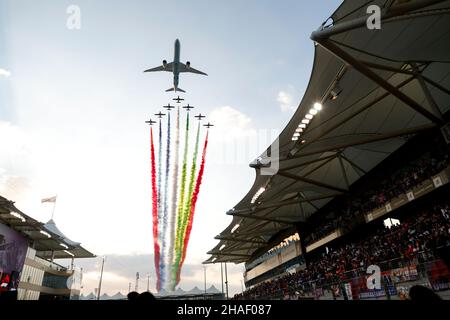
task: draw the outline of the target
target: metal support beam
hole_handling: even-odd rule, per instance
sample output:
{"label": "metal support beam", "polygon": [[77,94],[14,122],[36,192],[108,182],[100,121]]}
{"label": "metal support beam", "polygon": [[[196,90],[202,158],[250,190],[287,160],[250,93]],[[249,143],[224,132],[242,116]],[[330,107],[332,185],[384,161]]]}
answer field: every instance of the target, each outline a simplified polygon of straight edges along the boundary
{"label": "metal support beam", "polygon": [[347,190],[340,188],[321,182],[307,178],[292,174],[287,172],[281,171],[280,171],[276,174],[278,175],[286,177],[292,179],[304,182],[305,183],[315,185],[324,188],[336,191],[343,193],[347,193]]}
{"label": "metal support beam", "polygon": [[[284,170],[289,170],[309,165],[309,164],[313,164],[320,161],[326,160],[330,158],[333,158],[337,155],[331,155],[322,158],[318,158],[314,160],[303,162],[299,164],[288,166],[281,169]],[[293,160],[290,158],[282,158],[284,159],[280,159],[280,161],[286,161]]]}
{"label": "metal support beam", "polygon": [[251,255],[243,254],[236,254],[232,253],[220,252],[208,251],[207,254],[219,256],[227,256],[244,257],[251,257]]}
{"label": "metal support beam", "polygon": [[241,236],[250,236],[254,237],[256,235],[268,235],[272,236],[274,233],[279,232],[279,231],[284,228],[274,227],[273,229],[265,230],[262,231],[262,228],[271,223],[273,222],[265,221],[243,232],[242,231],[238,234]]}
{"label": "metal support beam", "polygon": [[450,95],[450,90],[446,88],[438,83],[432,80],[425,76],[422,76],[424,80],[438,89],[447,94]]}
{"label": "metal support beam", "polygon": [[[337,156],[335,155],[331,155],[333,156],[330,156],[322,158],[323,159],[327,159],[326,161],[322,163],[318,166],[312,169],[303,175],[305,176],[305,177],[309,175],[322,167],[331,161]],[[270,197],[271,198],[265,198],[263,195],[263,202],[268,202],[279,196],[281,193],[285,193],[287,189],[294,185],[296,182],[294,181],[278,192]],[[283,171],[289,169],[284,168]]]}
{"label": "metal support beam", "polygon": [[391,84],[370,69],[331,41],[326,39],[319,39],[317,42],[323,47],[339,58],[343,61],[349,64],[356,70],[367,77],[403,102],[417,112],[421,114],[428,119],[434,123],[438,125],[442,125],[445,123],[432,113],[425,109],[418,103],[410,97],[400,91]]}
{"label": "metal support beam", "polygon": [[251,243],[256,244],[260,244],[264,245],[268,243],[264,241],[253,240],[247,239],[243,239],[230,237],[218,235],[218,236],[215,237],[215,239],[220,240],[222,240],[234,242]]}
{"label": "metal support beam", "polygon": [[[355,118],[356,116],[372,107],[383,100],[391,95],[388,91],[380,96],[369,102],[357,110],[335,124],[330,127],[325,129],[321,131],[321,133],[312,139],[307,141],[307,142],[304,146],[310,145],[331,132],[340,127],[347,122]],[[400,89],[415,79],[415,77],[410,77],[394,87],[397,89]],[[316,127],[315,129],[320,127]]]}
{"label": "metal support beam", "polygon": [[[344,154],[341,154],[341,158],[349,163],[352,167],[358,169],[361,173],[362,171],[363,175],[367,173],[367,171],[366,171],[352,161],[347,158]],[[356,169],[355,171],[357,171]]]}
{"label": "metal support beam", "polygon": [[[334,194],[330,194],[313,197],[308,197],[310,198],[304,197],[303,199],[287,200],[286,200],[265,205],[264,204],[257,207],[256,207],[254,212],[260,211],[266,209],[277,208],[275,209],[288,205],[298,204],[300,203],[319,200],[335,197],[341,194],[342,193],[332,193]],[[254,211],[250,208],[244,208],[246,209],[241,209],[229,212],[230,215],[236,215],[233,213],[241,213],[250,212]]]}
{"label": "metal support beam", "polygon": [[349,182],[345,168],[343,164],[342,157],[339,155],[338,157],[340,165],[342,172],[346,185],[347,189],[348,189],[350,185]]}
{"label": "metal support beam", "polygon": [[265,217],[261,217],[254,215],[247,214],[234,212],[232,213],[226,213],[229,215],[241,217],[251,219],[263,221],[272,222],[277,223],[290,225],[295,223],[296,222],[292,222],[278,219]]}
{"label": "metal support beam", "polygon": [[375,69],[393,72],[396,73],[404,74],[408,75],[417,76],[420,74],[420,71],[413,71],[395,68],[395,67],[386,66],[379,64],[362,60],[358,60],[365,65],[370,68]]}
{"label": "metal support beam", "polygon": [[[434,110],[441,120],[444,121],[444,119],[440,109],[438,105],[434,99],[422,76],[419,74],[417,77],[418,81],[427,100],[429,104]],[[416,72],[418,71],[418,67],[415,63],[411,63],[411,64],[413,68]]]}
{"label": "metal support beam", "polygon": [[374,133],[375,137],[361,139],[354,142],[345,143],[315,150],[315,151],[306,152],[302,152],[301,154],[295,156],[295,158],[299,158],[316,154],[344,149],[350,147],[372,143],[399,137],[403,136],[417,133],[431,129],[437,127],[431,124],[427,125],[405,129],[395,131],[383,134],[375,134]]}

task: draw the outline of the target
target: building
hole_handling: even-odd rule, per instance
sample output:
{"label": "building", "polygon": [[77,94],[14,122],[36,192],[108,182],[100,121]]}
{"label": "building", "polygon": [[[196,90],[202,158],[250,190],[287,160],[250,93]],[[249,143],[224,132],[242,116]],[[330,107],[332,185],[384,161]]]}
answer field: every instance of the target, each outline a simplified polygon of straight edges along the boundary
{"label": "building", "polygon": [[[284,275],[294,268],[301,269],[310,256],[328,253],[328,246],[338,242],[356,229],[368,227],[418,202],[448,190],[450,168],[446,165],[398,194],[382,201],[381,205],[364,209],[357,217],[339,224],[333,223],[342,213],[335,210],[338,205],[348,210],[354,196],[377,182],[379,172],[390,172],[391,168],[401,169],[409,164],[399,162],[409,158],[419,146],[426,152],[426,148],[433,148],[435,139],[448,138],[450,81],[450,66],[447,62],[450,48],[450,21],[447,17],[449,1],[371,1],[369,5],[375,5],[382,9],[380,18],[381,28],[367,28],[367,3],[346,0],[311,36],[315,50],[313,69],[306,92],[294,115],[273,145],[249,165],[257,171],[254,184],[240,202],[226,213],[234,219],[216,238],[220,242],[207,253],[212,256],[203,263],[246,263],[245,285],[251,287]],[[271,255],[269,251],[296,233],[300,234],[298,242]]]}
{"label": "building", "polygon": [[[0,277],[1,281],[0,296],[16,298],[20,300],[34,300],[79,299],[82,279],[82,270],[74,267],[74,260],[78,258],[90,258],[95,257],[92,253],[82,247],[80,243],[70,240],[60,231],[53,220],[44,224],[25,214],[15,207],[14,202],[0,196]],[[71,264],[68,268],[55,262],[59,259],[69,259]]]}

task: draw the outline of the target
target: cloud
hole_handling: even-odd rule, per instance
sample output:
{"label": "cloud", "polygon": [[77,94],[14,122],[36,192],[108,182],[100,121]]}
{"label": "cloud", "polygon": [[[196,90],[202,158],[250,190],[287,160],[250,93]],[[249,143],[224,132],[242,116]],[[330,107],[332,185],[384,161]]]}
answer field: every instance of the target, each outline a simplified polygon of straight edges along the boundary
{"label": "cloud", "polygon": [[236,109],[229,106],[222,106],[224,107],[219,107],[211,111],[209,117],[210,121],[215,125],[214,129],[219,133],[218,138],[221,139],[229,140],[230,138],[237,137],[247,136],[255,134],[255,130],[252,126],[252,119],[247,115]]}
{"label": "cloud", "polygon": [[15,201],[16,201],[26,196],[30,189],[31,181],[26,175],[29,168],[27,160],[30,155],[30,148],[27,142],[27,137],[26,133],[22,131],[20,127],[15,126],[8,122],[0,121],[0,137],[7,137],[1,140],[0,145],[0,194]]}
{"label": "cloud", "polygon": [[275,140],[280,131],[267,128],[256,129],[250,116],[230,106],[224,106],[213,109],[210,113],[209,120],[215,125],[211,132],[211,141],[214,141],[209,152],[210,158],[214,165],[247,165],[257,157]]}
{"label": "cloud", "polygon": [[288,91],[280,91],[278,94],[277,98],[277,102],[279,103],[280,108],[282,112],[294,112],[296,109],[294,102],[293,96],[292,94],[287,92]]}
{"label": "cloud", "polygon": [[30,192],[31,188],[31,184],[30,180],[26,177],[20,176],[14,176],[5,174],[6,169],[0,168],[0,194],[5,197],[9,199],[13,199],[16,201],[24,197]]}
{"label": "cloud", "polygon": [[11,75],[11,72],[7,70],[3,69],[0,68],[0,76],[3,76],[7,78]]}

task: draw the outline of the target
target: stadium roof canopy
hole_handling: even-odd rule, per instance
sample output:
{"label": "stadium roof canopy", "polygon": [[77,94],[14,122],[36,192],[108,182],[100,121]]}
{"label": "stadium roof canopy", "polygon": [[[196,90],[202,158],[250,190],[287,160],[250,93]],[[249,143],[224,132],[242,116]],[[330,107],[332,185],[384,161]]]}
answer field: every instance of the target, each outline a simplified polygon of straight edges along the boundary
{"label": "stadium roof canopy", "polygon": [[49,259],[53,257],[54,259],[67,258],[85,258],[96,257],[92,253],[85,249],[80,244],[69,239],[58,229],[54,221],[51,220],[45,224],[34,219],[25,214],[15,207],[14,202],[0,196],[0,223],[4,224],[16,231],[20,233],[33,242],[33,247],[37,252],[38,256]]}
{"label": "stadium roof canopy", "polygon": [[[284,231],[293,229],[335,197],[346,193],[350,186],[401,146],[413,135],[445,124],[444,115],[450,106],[450,1],[413,0],[409,1],[380,0],[362,1],[346,0],[336,11],[311,37],[315,46],[314,64],[309,84],[302,100],[294,115],[275,143],[261,156],[249,165],[256,169],[256,180],[248,193],[228,214],[234,217],[231,224],[215,238],[221,241],[209,252],[211,256],[205,263],[228,262],[240,263],[249,261],[255,254],[269,245],[270,240]],[[378,5],[381,10],[381,29],[370,30],[367,26],[367,8],[371,5]],[[311,111],[316,103],[320,103],[322,107],[320,112]],[[302,128],[298,128],[303,120],[311,120]]]}

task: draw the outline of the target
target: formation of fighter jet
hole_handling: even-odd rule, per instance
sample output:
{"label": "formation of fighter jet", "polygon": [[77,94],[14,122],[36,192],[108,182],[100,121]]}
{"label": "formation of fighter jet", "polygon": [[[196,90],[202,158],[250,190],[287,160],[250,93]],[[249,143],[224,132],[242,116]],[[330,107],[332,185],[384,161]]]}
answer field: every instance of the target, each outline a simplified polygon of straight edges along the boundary
{"label": "formation of fighter jet", "polygon": [[173,87],[166,90],[166,92],[174,91],[175,92],[185,92],[184,90],[178,87],[179,83],[179,74],[188,72],[197,74],[208,75],[201,71],[192,68],[190,63],[188,60],[185,65],[184,63],[180,62],[180,40],[176,39],[174,47],[174,58],[173,62],[168,63],[164,59],[162,65],[158,67],[149,69],[143,72],[150,72],[165,71],[173,73]]}
{"label": "formation of fighter jet", "polygon": [[195,107],[191,106],[188,104],[187,106],[183,106],[183,108],[187,110],[188,112]]}
{"label": "formation of fighter jet", "polygon": [[157,122],[155,121],[154,121],[150,119],[147,121],[144,122],[148,124],[151,126]]}
{"label": "formation of fighter jet", "polygon": [[209,128],[214,126],[214,125],[208,122],[208,123],[203,126],[207,127],[209,130]]}
{"label": "formation of fighter jet", "polygon": [[154,115],[161,119],[164,115],[165,116],[166,115],[162,113],[160,112]]}
{"label": "formation of fighter jet", "polygon": [[162,107],[168,109],[169,112],[170,110],[175,108],[175,107],[170,105],[170,103],[167,105]]}
{"label": "formation of fighter jet", "polygon": [[205,116],[200,113],[196,116],[194,117],[197,118],[200,122],[202,119],[203,118],[207,117]]}

